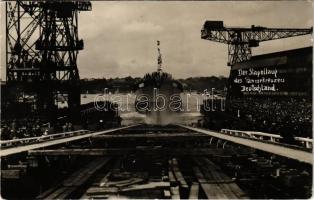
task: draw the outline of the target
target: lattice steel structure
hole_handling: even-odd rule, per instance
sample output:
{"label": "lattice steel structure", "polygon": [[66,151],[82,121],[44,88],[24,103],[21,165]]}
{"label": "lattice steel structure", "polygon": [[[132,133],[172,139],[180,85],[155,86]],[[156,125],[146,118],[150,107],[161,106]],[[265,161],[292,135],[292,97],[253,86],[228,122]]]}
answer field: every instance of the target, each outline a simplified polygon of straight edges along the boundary
{"label": "lattice steel structure", "polygon": [[232,66],[236,63],[242,62],[250,59],[252,54],[251,49],[253,47],[258,47],[260,42],[279,39],[311,34],[313,29],[311,28],[298,29],[288,28],[269,28],[258,26],[251,25],[251,28],[228,27],[224,27],[223,22],[221,21],[206,21],[201,32],[201,38],[204,39],[217,42],[228,44],[228,66]]}
{"label": "lattice steel structure", "polygon": [[80,87],[79,74],[76,61],[79,50],[82,50],[84,46],[83,41],[78,38],[78,12],[91,10],[91,3],[88,1],[59,1],[55,0],[43,1],[21,1],[6,1],[6,62],[7,84],[22,88],[27,92],[34,93],[37,98],[39,108],[48,109],[53,108],[58,100],[58,96],[63,95],[68,103],[69,109],[74,108],[80,105]]}

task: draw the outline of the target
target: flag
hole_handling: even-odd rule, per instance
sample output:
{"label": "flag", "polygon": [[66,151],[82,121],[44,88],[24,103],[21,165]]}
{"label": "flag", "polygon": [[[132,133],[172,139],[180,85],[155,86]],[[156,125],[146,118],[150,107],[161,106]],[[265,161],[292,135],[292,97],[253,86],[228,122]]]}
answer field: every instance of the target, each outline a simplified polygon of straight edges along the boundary
{"label": "flag", "polygon": [[162,64],[162,59],[160,54],[158,57],[158,64]]}

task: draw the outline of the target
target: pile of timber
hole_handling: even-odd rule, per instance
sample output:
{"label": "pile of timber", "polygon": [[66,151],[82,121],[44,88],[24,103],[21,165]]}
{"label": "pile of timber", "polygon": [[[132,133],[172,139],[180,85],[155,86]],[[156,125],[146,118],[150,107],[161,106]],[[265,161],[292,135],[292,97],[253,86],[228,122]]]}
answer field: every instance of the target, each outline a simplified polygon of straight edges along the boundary
{"label": "pile of timber", "polygon": [[[168,159],[168,176],[164,174],[159,178],[149,177],[148,173],[142,172],[129,172],[124,170],[120,161],[118,160],[116,164],[109,170],[105,173],[101,179],[93,183],[91,187],[87,189],[85,193],[81,198],[85,199],[106,198],[113,198],[122,197],[131,198],[138,197],[142,195],[152,198],[175,199],[186,198],[197,199],[199,196],[199,182],[194,182],[189,185],[186,181],[181,171],[180,172],[179,164],[176,158]],[[160,196],[153,196],[157,194]]]}
{"label": "pile of timber", "polygon": [[108,198],[114,198],[123,196],[127,197],[129,193],[139,192],[144,191],[160,190],[171,187],[169,182],[157,181],[149,181],[147,173],[140,172],[136,172],[130,173],[132,172],[123,171],[114,167],[108,171],[106,175],[99,181],[93,184],[93,186],[89,188],[81,198],[83,199]]}
{"label": "pile of timber", "polygon": [[114,198],[123,196],[127,197],[129,193],[141,191],[149,191],[157,189],[159,190],[165,188],[170,187],[169,182],[157,181],[150,181],[147,172],[129,172],[123,169],[122,159],[118,159],[111,169],[105,174],[102,179],[93,183],[91,187],[86,190],[85,194],[81,197],[82,199],[109,198]]}

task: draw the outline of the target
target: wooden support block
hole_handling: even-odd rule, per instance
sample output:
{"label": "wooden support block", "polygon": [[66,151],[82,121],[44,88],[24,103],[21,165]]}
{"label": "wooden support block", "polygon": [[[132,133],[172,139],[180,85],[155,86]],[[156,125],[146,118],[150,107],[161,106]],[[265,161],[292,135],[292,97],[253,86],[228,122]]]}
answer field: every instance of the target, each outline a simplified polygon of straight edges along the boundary
{"label": "wooden support block", "polygon": [[168,172],[169,180],[171,185],[175,185],[177,182],[177,180],[176,180],[174,175],[170,167],[169,168]]}
{"label": "wooden support block", "polygon": [[149,183],[140,185],[136,185],[130,186],[126,188],[121,189],[122,192],[132,191],[139,190],[153,189],[162,188],[170,187],[170,183],[168,182],[151,182]]}
{"label": "wooden support block", "polygon": [[111,195],[107,195],[106,194],[102,195],[97,195],[87,196],[83,196],[79,199],[89,200],[88,199],[94,200],[95,199],[109,199]]}
{"label": "wooden support block", "polygon": [[193,182],[190,189],[189,199],[198,199],[199,193],[199,183]]}
{"label": "wooden support block", "polygon": [[188,187],[188,186],[179,168],[177,160],[174,157],[170,163],[171,163],[171,167],[174,174],[177,180],[180,184],[181,187],[185,189],[189,188]]}
{"label": "wooden support block", "polygon": [[179,188],[178,186],[174,187],[170,187],[171,195],[171,199],[180,199],[180,195]]}
{"label": "wooden support block", "polygon": [[119,191],[117,187],[93,187],[89,188],[86,192],[86,194],[91,195],[101,195],[113,193],[117,193]]}
{"label": "wooden support block", "polygon": [[106,177],[102,178],[99,184],[100,187],[102,187],[106,185],[108,183],[110,174],[111,174],[111,171],[110,171],[104,176]]}
{"label": "wooden support block", "polygon": [[171,196],[171,194],[169,190],[164,190],[164,197],[165,199],[169,199]]}
{"label": "wooden support block", "polygon": [[117,187],[123,187],[135,184],[140,183],[144,181],[144,179],[140,178],[133,178],[128,181],[129,182],[124,183],[116,184]]}

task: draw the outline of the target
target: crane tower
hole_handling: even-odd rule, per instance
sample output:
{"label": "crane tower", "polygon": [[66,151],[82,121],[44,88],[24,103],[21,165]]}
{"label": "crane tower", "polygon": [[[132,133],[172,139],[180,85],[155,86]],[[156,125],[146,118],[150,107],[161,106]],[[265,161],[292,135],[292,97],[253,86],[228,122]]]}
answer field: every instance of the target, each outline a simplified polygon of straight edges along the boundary
{"label": "crane tower", "polygon": [[6,73],[7,85],[18,88],[24,92],[32,94],[36,97],[36,103],[39,109],[50,111],[56,107],[56,103],[61,95],[68,104],[69,109],[76,109],[80,104],[80,83],[77,61],[78,52],[84,48],[83,40],[79,39],[78,34],[78,12],[91,10],[91,3],[88,1],[59,1],[55,0],[39,1],[6,1]]}
{"label": "crane tower", "polygon": [[258,47],[260,42],[292,37],[304,35],[311,34],[313,29],[311,28],[298,29],[292,28],[269,28],[258,26],[253,25],[249,28],[235,27],[225,27],[222,21],[206,21],[201,32],[201,38],[204,39],[216,42],[224,43],[228,45],[228,66],[231,66],[237,63],[249,60],[252,54],[251,49],[253,47]]}

